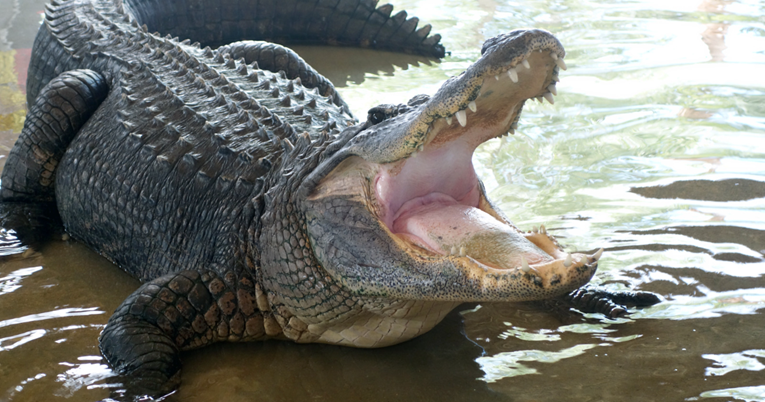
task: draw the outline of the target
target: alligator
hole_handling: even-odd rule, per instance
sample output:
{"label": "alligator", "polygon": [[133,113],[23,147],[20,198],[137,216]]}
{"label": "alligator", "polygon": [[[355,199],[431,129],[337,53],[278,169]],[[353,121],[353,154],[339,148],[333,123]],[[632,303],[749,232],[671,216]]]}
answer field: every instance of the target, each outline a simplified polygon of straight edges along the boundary
{"label": "alligator", "polygon": [[[34,43],[27,88],[29,112],[22,132],[4,167],[0,196],[4,203],[35,203],[56,210],[68,233],[144,283],[115,310],[100,336],[101,353],[134,392],[157,396],[172,392],[180,384],[180,352],[218,342],[275,339],[370,348],[392,345],[428,332],[461,302],[550,300],[568,294],[567,300],[614,315],[625,312],[606,296],[580,290],[594,275],[603,250],[588,254],[565,252],[544,227],[521,232],[488,198],[470,160],[477,145],[514,132],[526,99],[554,99],[559,71],[566,68],[564,46],[549,32],[536,29],[515,30],[486,40],[479,59],[460,75],[448,79],[433,96],[417,95],[404,104],[383,104],[369,110],[366,120],[357,121],[333,85],[290,49],[274,42],[356,46],[443,58],[444,50],[429,24],[417,30],[418,20],[372,0],[205,1],[201,0],[55,0],[46,7],[45,18]],[[185,40],[158,32],[173,32]]]}

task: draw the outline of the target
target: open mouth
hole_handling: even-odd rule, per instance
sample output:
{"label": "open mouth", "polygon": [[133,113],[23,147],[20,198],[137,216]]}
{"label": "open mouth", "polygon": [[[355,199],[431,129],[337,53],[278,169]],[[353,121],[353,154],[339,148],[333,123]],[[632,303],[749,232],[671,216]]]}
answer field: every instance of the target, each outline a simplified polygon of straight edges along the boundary
{"label": "open mouth", "polygon": [[[528,232],[521,231],[488,201],[472,163],[473,152],[483,142],[514,132],[524,103],[533,98],[553,101],[558,72],[565,68],[563,47],[551,33],[540,30],[518,30],[486,40],[480,58],[463,73],[446,81],[433,97],[417,96],[406,105],[376,107],[366,126],[343,145],[343,150],[332,155],[307,179],[309,232],[319,260],[332,275],[342,279],[345,286],[359,293],[422,299],[521,301],[553,297],[582,286],[593,276],[602,250],[590,255],[566,253],[543,226]],[[396,287],[377,285],[386,282],[407,283]],[[378,110],[383,110],[387,117],[379,120]]]}
{"label": "open mouth", "polygon": [[552,237],[548,236],[544,226],[524,234],[499,212],[495,210],[485,196],[472,164],[472,155],[477,146],[491,139],[514,133],[523,104],[529,98],[546,99],[552,104],[559,70],[566,68],[563,58],[565,54],[557,41],[539,41],[530,45],[525,53],[486,69],[480,74],[468,78],[472,85],[461,91],[462,99],[455,99],[424,111],[417,124],[422,127],[423,119],[428,120],[425,138],[407,157],[391,163],[381,164],[372,184],[378,217],[391,233],[418,254],[460,259],[462,263],[487,271],[519,269],[527,273],[533,270],[539,273],[595,263],[600,256],[600,251],[592,256],[572,255],[564,252]]}

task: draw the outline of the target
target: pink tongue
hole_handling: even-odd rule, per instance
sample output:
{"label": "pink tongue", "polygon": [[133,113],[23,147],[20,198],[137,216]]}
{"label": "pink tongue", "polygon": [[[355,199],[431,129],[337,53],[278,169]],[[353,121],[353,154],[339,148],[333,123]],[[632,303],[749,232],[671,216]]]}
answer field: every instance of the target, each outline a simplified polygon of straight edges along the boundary
{"label": "pink tongue", "polygon": [[403,205],[393,224],[392,231],[426,248],[443,255],[449,255],[453,249],[459,253],[463,247],[467,255],[483,263],[497,268],[510,269],[521,265],[521,255],[530,264],[554,260],[510,226],[503,223],[477,208],[460,204],[452,198],[443,194],[435,193],[408,202]]}

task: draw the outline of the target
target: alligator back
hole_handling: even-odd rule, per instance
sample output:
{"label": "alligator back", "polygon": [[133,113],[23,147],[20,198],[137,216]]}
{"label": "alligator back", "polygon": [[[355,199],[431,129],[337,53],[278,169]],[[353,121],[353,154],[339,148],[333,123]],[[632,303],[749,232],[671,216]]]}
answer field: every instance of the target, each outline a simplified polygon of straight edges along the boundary
{"label": "alligator back", "polygon": [[[330,83],[287,48],[264,42],[241,42],[213,50],[190,40],[214,45],[244,38],[288,40],[299,43],[351,44],[437,55],[444,53],[437,36],[428,37],[429,25],[415,32],[416,19],[405,20],[406,12],[390,18],[390,6],[375,9],[376,1],[290,1],[286,2],[266,1],[185,1],[57,0],[47,7],[45,22],[37,35],[29,70],[28,103],[43,102],[39,110],[30,110],[30,121],[46,121],[51,96],[37,96],[50,81],[67,70],[86,69],[101,76],[107,96],[83,126],[70,130],[73,138],[57,141],[45,167],[51,165],[45,180],[49,196],[55,195],[57,207],[69,232],[143,281],[177,270],[241,266],[258,219],[266,176],[274,165],[281,162],[282,152],[301,140],[319,142],[321,134],[354,123],[351,114]],[[30,193],[23,185],[13,186],[19,177],[30,177],[27,164],[14,162],[31,153],[21,148],[10,158],[3,182],[4,200],[18,199]],[[191,39],[149,33],[149,28]]]}

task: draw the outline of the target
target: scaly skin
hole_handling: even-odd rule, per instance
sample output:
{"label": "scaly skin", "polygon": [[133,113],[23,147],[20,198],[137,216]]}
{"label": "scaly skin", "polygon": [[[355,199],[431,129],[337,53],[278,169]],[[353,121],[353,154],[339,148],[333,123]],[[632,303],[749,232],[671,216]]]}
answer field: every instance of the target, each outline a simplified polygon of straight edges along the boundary
{"label": "scaly skin", "polygon": [[221,341],[242,341],[272,338],[376,348],[405,341],[432,329],[454,306],[467,301],[522,301],[554,298],[584,285],[594,274],[600,255],[566,254],[546,231],[523,233],[489,202],[473,170],[469,158],[478,144],[514,130],[525,100],[535,97],[551,98],[565,51],[548,31],[519,30],[487,40],[480,59],[464,73],[447,81],[434,96],[417,96],[404,105],[384,105],[371,109],[367,121],[358,124],[332,85],[290,50],[270,42],[237,42],[215,49],[149,33],[146,25],[214,45],[244,39],[290,38],[298,42],[355,45],[442,56],[443,50],[428,26],[416,31],[417,20],[400,13],[390,18],[391,6],[374,7],[374,1],[299,1],[295,7],[262,1],[256,3],[204,1],[190,8],[181,0],[160,9],[140,0],[57,0],[49,6],[33,50],[28,88],[30,111],[23,131],[6,164],[1,195],[4,202],[54,203],[68,232],[145,283],[117,309],[101,335],[101,351],[116,370],[127,375],[131,393],[161,395],[174,390],[180,377],[179,352]]}

